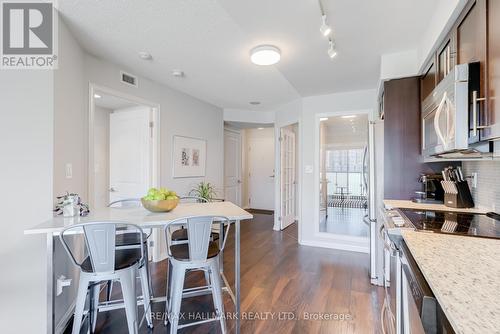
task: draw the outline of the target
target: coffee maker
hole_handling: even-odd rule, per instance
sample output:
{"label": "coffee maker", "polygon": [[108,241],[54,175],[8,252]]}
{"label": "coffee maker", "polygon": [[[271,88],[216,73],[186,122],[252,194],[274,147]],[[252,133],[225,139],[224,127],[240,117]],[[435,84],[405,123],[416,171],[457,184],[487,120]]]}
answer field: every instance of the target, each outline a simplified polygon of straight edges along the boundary
{"label": "coffee maker", "polygon": [[443,180],[442,174],[420,174],[419,181],[422,185],[422,191],[415,191],[417,197],[412,201],[418,203],[440,204],[444,204],[444,190],[441,183]]}

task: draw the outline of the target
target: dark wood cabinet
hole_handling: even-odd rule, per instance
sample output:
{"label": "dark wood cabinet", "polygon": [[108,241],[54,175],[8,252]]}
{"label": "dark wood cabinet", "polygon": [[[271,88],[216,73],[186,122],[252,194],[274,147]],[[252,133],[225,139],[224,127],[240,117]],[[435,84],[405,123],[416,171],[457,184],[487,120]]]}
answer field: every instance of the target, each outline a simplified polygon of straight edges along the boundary
{"label": "dark wood cabinet", "polygon": [[421,95],[421,99],[422,101],[432,92],[436,85],[437,84],[436,79],[436,67],[434,59],[427,65],[427,69],[425,73],[422,77],[420,83]]}
{"label": "dark wood cabinet", "polygon": [[[481,127],[487,125],[488,111],[486,100],[488,100],[487,89],[487,26],[487,6],[488,0],[474,0],[469,3],[464,10],[459,18],[456,30],[457,42],[457,60],[458,64],[474,63],[479,62],[479,78],[478,89],[469,96],[469,100],[471,104],[469,118],[469,142],[472,143],[483,140],[483,130],[479,130],[475,136],[473,129],[474,127],[473,120],[476,120],[477,126]],[[476,115],[472,115],[475,111]]]}
{"label": "dark wood cabinet", "polygon": [[439,83],[442,79],[448,75],[456,64],[456,41],[455,34],[451,33],[442,45],[438,48],[437,57],[437,83]]}
{"label": "dark wood cabinet", "polygon": [[433,172],[430,165],[423,163],[421,152],[420,85],[419,77],[406,78],[390,80],[384,83],[384,199],[410,199],[415,197],[415,191],[421,190],[421,185],[418,181],[420,173]]}
{"label": "dark wood cabinet", "polygon": [[487,86],[488,90],[487,94],[488,100],[487,106],[488,110],[488,116],[487,123],[491,126],[484,129],[483,137],[487,139],[497,139],[500,135],[500,0],[489,0],[487,6],[488,23],[487,27],[488,31],[488,50],[487,59],[488,71]]}

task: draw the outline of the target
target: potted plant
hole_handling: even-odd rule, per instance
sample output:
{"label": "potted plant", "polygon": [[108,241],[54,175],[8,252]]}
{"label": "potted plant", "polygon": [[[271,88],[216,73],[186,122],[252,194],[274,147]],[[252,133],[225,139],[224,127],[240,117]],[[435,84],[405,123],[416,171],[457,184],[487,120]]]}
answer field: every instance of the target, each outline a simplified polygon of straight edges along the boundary
{"label": "potted plant", "polygon": [[202,182],[198,183],[196,187],[192,189],[189,193],[190,196],[194,196],[202,198],[208,201],[209,202],[213,201],[216,197],[217,195],[213,185],[211,183],[202,181]]}

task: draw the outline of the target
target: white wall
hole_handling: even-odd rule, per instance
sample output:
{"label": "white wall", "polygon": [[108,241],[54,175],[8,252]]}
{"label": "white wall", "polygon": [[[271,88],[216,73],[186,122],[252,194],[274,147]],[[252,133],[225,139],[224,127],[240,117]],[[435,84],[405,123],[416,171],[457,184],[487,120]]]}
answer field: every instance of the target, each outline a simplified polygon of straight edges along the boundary
{"label": "white wall", "polygon": [[[88,141],[86,137],[86,125],[88,121],[87,114],[83,109],[88,97],[85,93],[87,85],[84,80],[84,55],[82,50],[68,30],[62,19],[59,19],[59,68],[54,71],[54,196],[58,196],[68,191],[78,193],[87,201],[87,176],[86,154]],[[72,164],[73,174],[72,179],[66,179],[65,170],[68,163]]]}
{"label": "white wall", "polygon": [[[223,171],[221,167],[223,162],[223,113],[221,109],[169,88],[144,78],[139,77],[139,87],[137,88],[119,82],[120,69],[133,73],[133,70],[127,69],[86,54],[85,59],[85,81],[89,82],[141,98],[160,105],[160,185],[176,190],[180,194],[186,193],[197,183],[204,179],[214,184],[217,188],[219,193],[223,194]],[[207,140],[207,164],[205,178],[172,178],[172,140],[174,135],[190,136]],[[84,113],[87,109],[88,102],[84,108]]]}
{"label": "white wall", "polygon": [[[371,117],[376,103],[376,90],[365,90],[351,92],[309,97],[303,98],[303,106],[300,135],[301,141],[300,153],[301,157],[301,192],[300,232],[299,243],[306,245],[320,245],[331,248],[334,241],[337,247],[361,251],[367,251],[366,247],[360,245],[360,243],[335,240],[332,240],[333,237],[318,233],[319,229],[318,225],[319,201],[319,185],[317,185],[319,178],[319,169],[317,157],[319,156],[319,133],[317,127],[318,117],[323,114],[327,114],[331,116],[366,111],[372,112]],[[308,167],[312,167],[313,173],[305,173]]]}
{"label": "white wall", "polygon": [[[120,82],[120,69],[133,73],[134,71],[94,57],[82,51],[69,32],[61,18],[60,23],[60,51],[66,57],[60,56],[61,69],[56,78],[56,100],[55,135],[57,139],[55,147],[55,164],[54,187],[56,194],[67,190],[79,192],[85,200],[88,198],[87,179],[88,160],[87,156],[88,134],[88,84],[92,83],[109,88],[159,104],[161,111],[161,140],[160,145],[161,157],[160,184],[176,190],[181,194],[188,192],[192,186],[204,178],[172,179],[171,155],[173,135],[181,135],[207,139],[207,174],[205,179],[215,184],[218,189],[222,192],[223,174],[220,165],[223,160],[223,113],[221,109],[185,94],[139,76],[139,87],[135,88]],[[73,163],[73,179],[66,180],[64,173],[66,163]]]}
{"label": "white wall", "polygon": [[381,62],[380,79],[383,80],[413,76],[417,75],[419,70],[418,61],[418,51],[416,49],[400,52],[381,55]]}
{"label": "white wall", "polygon": [[109,202],[109,162],[110,118],[110,114],[114,110],[96,106],[94,110],[94,160],[95,170],[94,180],[95,184],[94,189],[94,208],[103,208],[107,206]]}
{"label": "white wall", "polygon": [[52,217],[53,139],[53,72],[46,70],[0,70],[0,211],[2,212],[0,240],[0,254],[2,270],[0,277],[0,333],[46,333],[46,260],[45,255],[46,239],[41,236],[25,236],[23,231]]}
{"label": "white wall", "polygon": [[223,114],[224,121],[240,122],[245,123],[250,123],[269,124],[273,123],[275,118],[275,111],[256,111],[252,110],[230,109],[224,109]]}

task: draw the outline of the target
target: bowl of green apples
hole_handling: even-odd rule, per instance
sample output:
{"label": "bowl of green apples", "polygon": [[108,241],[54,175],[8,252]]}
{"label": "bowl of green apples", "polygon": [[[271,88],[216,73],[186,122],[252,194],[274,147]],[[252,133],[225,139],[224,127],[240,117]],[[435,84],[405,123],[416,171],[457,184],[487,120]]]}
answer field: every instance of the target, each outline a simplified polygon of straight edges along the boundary
{"label": "bowl of green apples", "polygon": [[179,202],[179,198],[175,191],[168,190],[167,188],[150,188],[146,196],[142,197],[141,200],[143,207],[152,212],[168,212],[172,210],[177,206]]}

